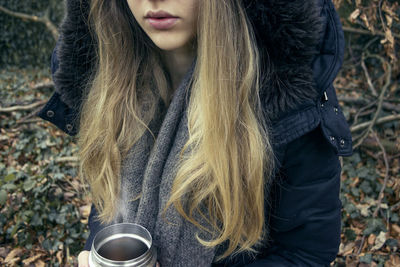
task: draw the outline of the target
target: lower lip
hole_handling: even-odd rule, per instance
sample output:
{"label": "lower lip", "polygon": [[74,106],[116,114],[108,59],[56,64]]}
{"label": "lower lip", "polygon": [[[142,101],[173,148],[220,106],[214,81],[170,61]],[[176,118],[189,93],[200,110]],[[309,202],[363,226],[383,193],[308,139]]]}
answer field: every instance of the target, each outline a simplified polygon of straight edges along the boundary
{"label": "lower lip", "polygon": [[169,28],[173,27],[178,20],[178,18],[174,18],[170,17],[172,18],[160,18],[162,19],[154,18],[148,18],[146,19],[152,27],[153,27],[159,30],[169,29]]}

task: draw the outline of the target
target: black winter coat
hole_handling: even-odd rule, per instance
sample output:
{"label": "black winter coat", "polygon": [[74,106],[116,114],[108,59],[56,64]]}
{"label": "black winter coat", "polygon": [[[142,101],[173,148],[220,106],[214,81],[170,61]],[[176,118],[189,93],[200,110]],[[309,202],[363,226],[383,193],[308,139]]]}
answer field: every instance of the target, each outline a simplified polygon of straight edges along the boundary
{"label": "black winter coat", "polygon": [[[336,257],[340,243],[341,223],[341,202],[339,198],[341,169],[339,156],[350,156],[352,152],[352,141],[350,131],[337,99],[333,82],[342,64],[345,44],[343,32],[339,17],[331,0],[281,0],[259,1],[243,0],[248,6],[247,11],[256,30],[258,44],[266,59],[270,61],[272,71],[260,94],[266,114],[270,120],[273,146],[277,161],[277,167],[269,195],[271,206],[266,205],[266,223],[270,230],[270,240],[256,259],[252,259],[243,254],[214,266],[291,266],[328,266]],[[52,77],[55,83],[55,91],[43,109],[39,111],[38,116],[52,123],[69,135],[74,136],[79,130],[79,104],[84,94],[84,86],[88,79],[94,57],[93,45],[85,23],[88,7],[86,0],[80,6],[80,0],[67,0],[67,14],[60,28],[60,37],[53,52],[51,62]],[[93,205],[89,220],[90,235],[84,247],[89,250],[95,234],[102,227],[95,218],[97,213]]]}

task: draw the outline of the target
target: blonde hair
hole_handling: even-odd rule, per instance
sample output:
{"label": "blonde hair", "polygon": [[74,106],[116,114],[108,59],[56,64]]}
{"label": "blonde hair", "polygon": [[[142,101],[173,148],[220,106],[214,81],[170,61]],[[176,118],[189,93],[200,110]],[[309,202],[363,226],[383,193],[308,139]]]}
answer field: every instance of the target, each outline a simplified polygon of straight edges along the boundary
{"label": "blonde hair", "polygon": [[[188,111],[188,140],[181,152],[179,164],[171,191],[171,196],[164,210],[173,205],[184,218],[200,228],[212,233],[215,238],[211,240],[198,239],[204,246],[213,247],[228,241],[230,246],[217,260],[242,252],[256,252],[253,246],[258,245],[266,238],[264,206],[265,183],[271,176],[274,163],[266,122],[263,116],[259,97],[260,79],[260,58],[252,28],[240,0],[199,0],[199,13],[197,33],[197,59],[192,79],[192,86]],[[160,51],[143,32],[132,15],[125,1],[92,0],[89,17],[97,42],[98,61],[92,81],[88,86],[87,100],[83,101],[78,138],[80,165],[80,176],[90,187],[93,200],[101,221],[109,223],[114,218],[119,196],[121,160],[125,157],[130,147],[149,129],[148,125],[154,114],[159,95],[167,105],[171,97],[171,82],[162,63]],[[206,228],[194,219],[193,212],[199,212],[213,228]],[[207,208],[208,216],[201,213],[201,205]],[[154,93],[150,88],[157,88]]]}

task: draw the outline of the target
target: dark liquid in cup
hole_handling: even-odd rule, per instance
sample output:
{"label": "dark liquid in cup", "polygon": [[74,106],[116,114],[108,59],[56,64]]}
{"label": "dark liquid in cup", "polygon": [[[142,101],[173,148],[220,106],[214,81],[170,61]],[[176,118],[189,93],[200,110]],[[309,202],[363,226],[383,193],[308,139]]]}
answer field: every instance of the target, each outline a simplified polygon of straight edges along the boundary
{"label": "dark liquid in cup", "polygon": [[108,242],[101,246],[98,252],[101,256],[110,260],[121,261],[125,261],[133,259],[138,257],[145,253],[149,248],[145,243],[140,240],[134,238],[128,237],[123,237],[121,238],[114,239]]}

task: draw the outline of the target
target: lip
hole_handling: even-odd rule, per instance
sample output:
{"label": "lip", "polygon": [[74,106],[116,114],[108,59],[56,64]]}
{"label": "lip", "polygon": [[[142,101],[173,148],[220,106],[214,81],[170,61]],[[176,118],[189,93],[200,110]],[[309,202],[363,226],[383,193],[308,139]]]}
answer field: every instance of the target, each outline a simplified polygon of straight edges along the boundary
{"label": "lip", "polygon": [[147,13],[145,17],[146,18],[178,18],[178,17],[171,14],[165,11],[161,10],[159,11],[151,11],[147,12]]}
{"label": "lip", "polygon": [[158,30],[165,30],[173,27],[177,22],[179,18],[179,17],[173,15],[165,11],[161,10],[159,11],[150,11],[146,13],[145,19],[152,27]]}
{"label": "lip", "polygon": [[150,25],[156,29],[161,30],[163,30],[171,28],[176,24],[179,18],[173,17],[169,17],[167,18],[146,18],[146,20]]}

